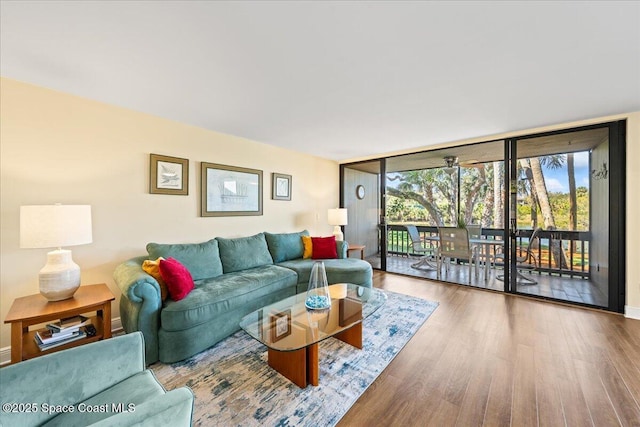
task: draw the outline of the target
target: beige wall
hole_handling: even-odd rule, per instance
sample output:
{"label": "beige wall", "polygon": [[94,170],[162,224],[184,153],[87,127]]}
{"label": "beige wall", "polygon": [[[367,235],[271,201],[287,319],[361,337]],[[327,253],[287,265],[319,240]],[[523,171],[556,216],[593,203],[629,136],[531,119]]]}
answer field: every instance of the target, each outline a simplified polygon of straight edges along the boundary
{"label": "beige wall", "polygon": [[638,265],[640,258],[640,220],[640,172],[640,111],[628,115],[627,130],[627,156],[626,169],[627,173],[626,192],[626,252],[627,279],[626,288],[626,296],[627,314],[640,319],[640,269]]}
{"label": "beige wall", "polygon": [[[74,260],[81,266],[83,284],[106,282],[117,297],[120,293],[111,277],[117,264],[130,257],[144,254],[147,242],[187,242],[204,241],[216,236],[230,237],[251,235],[262,231],[281,232],[297,231],[306,228],[317,234],[330,235],[333,228],[326,223],[327,208],[337,206],[339,199],[339,166],[335,162],[214,132],[2,78],[0,82],[1,117],[0,140],[1,177],[0,184],[1,203],[0,318],[5,319],[12,301],[17,297],[38,293],[38,271],[45,264],[47,249],[19,249],[19,206],[30,204],[88,204],[92,206],[93,226],[93,244],[72,247]],[[201,161],[225,164],[263,170],[263,216],[199,218],[199,169]],[[189,196],[151,195],[148,190],[150,152],[189,159]],[[270,176],[273,171],[293,176],[291,201],[272,201],[270,195]],[[0,348],[10,344],[10,327],[2,324]],[[113,304],[114,317],[119,316],[118,303]]]}
{"label": "beige wall", "polygon": [[[626,299],[625,303],[626,307],[625,314],[630,317],[640,319],[640,270],[637,266],[640,259],[640,220],[640,189],[640,112],[628,113],[536,128],[501,134],[485,136],[407,150],[385,153],[384,156],[400,155],[423,150],[429,150],[451,146],[496,140],[523,135],[569,128],[626,119],[627,123],[627,154],[626,167],[627,171],[626,190],[626,211],[627,215],[626,224]],[[348,163],[382,157],[382,155],[349,159],[341,163]]]}

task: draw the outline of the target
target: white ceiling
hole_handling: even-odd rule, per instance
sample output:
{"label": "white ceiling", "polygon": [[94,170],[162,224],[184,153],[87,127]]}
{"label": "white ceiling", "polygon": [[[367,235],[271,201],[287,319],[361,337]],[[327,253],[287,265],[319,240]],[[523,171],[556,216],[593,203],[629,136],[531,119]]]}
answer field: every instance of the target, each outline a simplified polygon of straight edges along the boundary
{"label": "white ceiling", "polygon": [[3,76],[202,127],[336,160],[344,160],[546,125],[640,110],[640,2],[481,2],[267,2],[145,1],[89,2],[59,1],[0,1],[0,69]]}

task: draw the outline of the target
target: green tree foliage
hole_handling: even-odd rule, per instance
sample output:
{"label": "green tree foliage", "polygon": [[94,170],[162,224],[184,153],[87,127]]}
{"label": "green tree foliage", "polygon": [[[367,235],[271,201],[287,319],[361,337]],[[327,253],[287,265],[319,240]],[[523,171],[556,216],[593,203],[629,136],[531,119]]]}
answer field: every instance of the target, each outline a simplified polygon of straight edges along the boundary
{"label": "green tree foliage", "polygon": [[[457,222],[457,169],[452,173],[444,167],[425,170],[397,173],[388,178],[387,215],[390,223],[414,223],[437,226],[455,226]],[[498,186],[494,186],[494,164],[488,163],[481,165],[460,168],[460,211],[465,223],[478,223],[487,228],[493,228],[494,210],[493,204],[487,205],[487,201],[492,201],[494,197],[487,197],[487,193],[493,193]],[[517,212],[518,224],[519,228],[532,228],[536,218],[543,217],[527,176],[521,168],[521,177],[518,181],[519,202]],[[549,192],[548,196],[557,229],[569,230],[570,193]],[[577,230],[589,230],[589,190],[585,187],[577,187],[576,192],[577,218]],[[556,167],[564,160],[553,156],[545,162]],[[536,207],[532,213],[532,206]]]}

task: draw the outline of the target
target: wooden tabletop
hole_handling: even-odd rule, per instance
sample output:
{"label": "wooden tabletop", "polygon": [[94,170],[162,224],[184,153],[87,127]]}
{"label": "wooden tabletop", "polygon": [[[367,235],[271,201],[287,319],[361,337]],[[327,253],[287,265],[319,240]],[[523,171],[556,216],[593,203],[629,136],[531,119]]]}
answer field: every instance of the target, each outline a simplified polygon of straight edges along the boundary
{"label": "wooden tabletop", "polygon": [[81,307],[88,307],[103,304],[107,301],[113,301],[115,297],[106,284],[96,284],[94,285],[84,285],[79,287],[72,298],[60,301],[49,302],[43,295],[38,294],[22,297],[15,299],[4,322],[9,323],[37,318],[50,314],[55,315],[60,317],[64,317],[64,313]]}

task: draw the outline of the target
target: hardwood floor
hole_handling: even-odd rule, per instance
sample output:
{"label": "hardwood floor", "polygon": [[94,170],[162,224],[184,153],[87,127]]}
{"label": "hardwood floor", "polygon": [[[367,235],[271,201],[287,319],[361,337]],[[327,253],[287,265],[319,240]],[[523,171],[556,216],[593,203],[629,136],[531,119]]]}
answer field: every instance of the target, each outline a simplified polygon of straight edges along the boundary
{"label": "hardwood floor", "polygon": [[620,315],[545,302],[506,294],[374,271],[374,286],[439,302],[439,307],[392,362],[342,419],[338,426],[632,426],[640,426],[640,320],[627,319]]}

